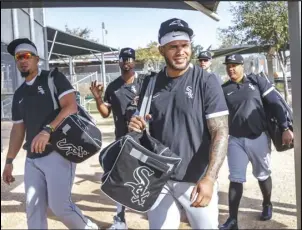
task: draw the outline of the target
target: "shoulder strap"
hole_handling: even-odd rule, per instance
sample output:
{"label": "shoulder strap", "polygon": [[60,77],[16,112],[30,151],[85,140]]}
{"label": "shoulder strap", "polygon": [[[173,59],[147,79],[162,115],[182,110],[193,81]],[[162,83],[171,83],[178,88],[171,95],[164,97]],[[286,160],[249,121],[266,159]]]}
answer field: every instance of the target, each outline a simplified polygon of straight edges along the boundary
{"label": "shoulder strap", "polygon": [[53,74],[55,73],[56,69],[53,69],[55,70],[49,72],[48,79],[48,84],[52,98],[54,107],[55,110],[59,108],[59,105],[56,99],[57,95],[57,89],[55,85],[54,80]]}
{"label": "shoulder strap", "polygon": [[151,105],[152,97],[156,81],[157,77],[158,74],[154,74],[156,75],[150,77],[150,81],[149,82],[145,93],[144,96],[141,107],[139,114],[139,116],[144,117],[149,113]]}

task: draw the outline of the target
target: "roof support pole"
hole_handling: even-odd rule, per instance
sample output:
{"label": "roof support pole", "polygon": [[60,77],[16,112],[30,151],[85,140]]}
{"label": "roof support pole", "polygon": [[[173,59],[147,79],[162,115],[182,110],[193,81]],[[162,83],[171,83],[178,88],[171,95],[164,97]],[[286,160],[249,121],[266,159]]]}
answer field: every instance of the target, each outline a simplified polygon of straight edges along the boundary
{"label": "roof support pole", "polygon": [[295,161],[295,168],[296,196],[297,218],[297,229],[301,229],[301,140],[301,89],[301,27],[301,1],[288,1],[289,26],[290,46],[291,75],[292,85],[292,99],[294,122],[294,127],[297,127],[294,129],[295,143],[294,149]]}
{"label": "roof support pole", "polygon": [[[96,54],[91,51],[89,52],[96,57],[99,61],[101,64],[102,62],[102,61]],[[101,76],[102,76],[103,76],[103,74],[102,63],[100,66],[100,70]],[[101,78],[101,79],[96,79],[101,82],[102,82],[102,78],[102,77]]]}
{"label": "roof support pole", "polygon": [[69,60],[69,71],[71,83],[75,82],[75,79],[73,79],[73,65],[72,58],[70,55]]}
{"label": "roof support pole", "polygon": [[52,43],[51,48],[49,52],[48,60],[50,60],[51,54],[52,56],[52,51],[54,46],[58,31],[55,31],[55,33]]}
{"label": "roof support pole", "polygon": [[101,53],[102,57],[101,55],[102,59],[102,66],[101,64],[102,70],[102,78],[104,87],[106,90],[106,77],[105,64],[105,60],[104,53]]}

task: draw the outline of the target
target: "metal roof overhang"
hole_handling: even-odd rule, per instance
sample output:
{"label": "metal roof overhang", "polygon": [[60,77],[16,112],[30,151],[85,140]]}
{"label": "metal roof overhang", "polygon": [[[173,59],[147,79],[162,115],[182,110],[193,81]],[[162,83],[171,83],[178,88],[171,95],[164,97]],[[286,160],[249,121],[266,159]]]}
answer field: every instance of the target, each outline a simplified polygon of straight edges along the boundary
{"label": "metal roof overhang", "polygon": [[[215,50],[210,50],[210,51],[212,54],[213,58],[217,58],[223,56],[234,54],[239,54],[243,55],[243,54],[262,53],[266,53],[270,50],[271,46],[271,45],[258,46],[252,45],[244,45],[240,46],[236,46],[228,48],[219,49]],[[289,46],[288,44],[287,50],[289,50]]]}
{"label": "metal roof overhang", "polygon": [[49,0],[39,1],[15,0],[11,1],[7,0],[1,0],[1,9],[10,8],[37,8],[41,7],[45,8],[50,7],[122,7],[145,8],[154,8],[171,9],[190,10],[199,11],[217,21],[221,20],[216,13],[219,1],[161,1],[119,1],[93,1],[73,0],[57,1]]}
{"label": "metal roof overhang", "polygon": [[47,31],[48,52],[51,53],[49,60],[58,58],[58,56],[75,56],[88,55],[92,53],[103,53],[108,52],[117,51],[117,49],[97,43],[81,38],[51,27],[46,27]]}

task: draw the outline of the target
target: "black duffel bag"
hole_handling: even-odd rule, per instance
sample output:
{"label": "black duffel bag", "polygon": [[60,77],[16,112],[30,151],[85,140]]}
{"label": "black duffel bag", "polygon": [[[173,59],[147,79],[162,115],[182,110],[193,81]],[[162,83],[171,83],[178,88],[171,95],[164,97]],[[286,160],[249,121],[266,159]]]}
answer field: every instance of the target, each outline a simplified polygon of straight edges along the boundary
{"label": "black duffel bag", "polygon": [[[99,158],[102,167],[104,171],[101,189],[109,198],[133,210],[140,212],[145,212],[149,210],[155,202],[165,184],[173,175],[182,160],[168,148],[145,132],[142,133],[132,132],[117,140],[101,151]],[[144,116],[149,113],[153,91],[157,75],[151,77],[142,104],[140,112],[140,116]]]}
{"label": "black duffel bag", "polygon": [[[78,104],[78,112],[67,117],[59,124],[51,135],[50,142],[52,148],[56,151],[62,156],[68,160],[75,163],[80,163],[86,160],[100,151],[102,146],[102,136],[101,132],[96,125],[92,117]],[[56,69],[48,74],[48,85],[51,93],[55,111],[54,112],[56,116],[59,113],[60,109],[58,97],[56,88],[53,77],[58,74],[58,70]]]}
{"label": "black duffel bag", "polygon": [[[294,147],[294,143],[293,143],[289,145],[283,145],[282,142],[283,129],[279,126],[277,119],[275,115],[265,101],[263,99],[263,104],[267,119],[267,126],[268,132],[276,149],[276,151],[280,152],[288,150],[293,148]],[[285,115],[287,119],[288,127],[292,132],[293,130],[293,117],[292,110],[283,97],[277,89],[274,89],[278,96],[280,103],[282,106],[286,114]]]}
{"label": "black duffel bag", "polygon": [[[264,100],[262,100],[262,102],[264,109],[266,117],[267,125],[267,130],[270,137],[275,147],[276,151],[280,152],[288,150],[293,148],[295,144],[287,145],[283,145],[282,140],[283,130],[280,126],[276,117],[269,104]],[[293,115],[292,111],[290,107],[281,94],[276,88],[272,89],[275,91],[278,97],[280,104],[285,112],[286,120],[287,118],[288,127],[292,132],[293,130]],[[249,77],[249,78],[252,82],[258,86],[258,82],[253,77]],[[264,77],[270,82],[269,80],[263,72],[259,73],[259,77]]]}
{"label": "black duffel bag", "polygon": [[102,142],[102,136],[100,131],[95,124],[78,114],[74,114],[65,118],[57,127],[51,136],[50,142],[54,150],[55,150],[62,156],[68,160],[75,163],[80,163],[86,160],[97,153],[101,150]]}
{"label": "black duffel bag", "polygon": [[181,158],[177,157],[171,150],[149,135],[145,132],[141,133],[132,132],[116,141],[101,152],[100,157],[100,163],[104,170],[104,174],[102,178],[103,183],[101,189],[105,194],[113,200],[131,209],[141,212],[145,212],[149,210],[155,202],[163,187],[173,174],[177,168],[181,161]]}

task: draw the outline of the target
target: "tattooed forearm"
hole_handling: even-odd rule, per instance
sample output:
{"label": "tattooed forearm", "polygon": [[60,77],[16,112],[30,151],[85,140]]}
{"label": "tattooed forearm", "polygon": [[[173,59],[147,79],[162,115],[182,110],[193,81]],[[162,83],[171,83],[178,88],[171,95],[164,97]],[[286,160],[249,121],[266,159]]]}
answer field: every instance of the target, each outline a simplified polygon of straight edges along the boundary
{"label": "tattooed forearm", "polygon": [[206,177],[208,177],[213,180],[216,180],[221,166],[222,166],[224,160],[227,152],[228,142],[228,135],[229,131],[228,126],[228,117],[227,115],[225,116],[217,117],[208,119],[207,121],[207,125],[211,136],[210,159],[208,168],[206,173]]}

